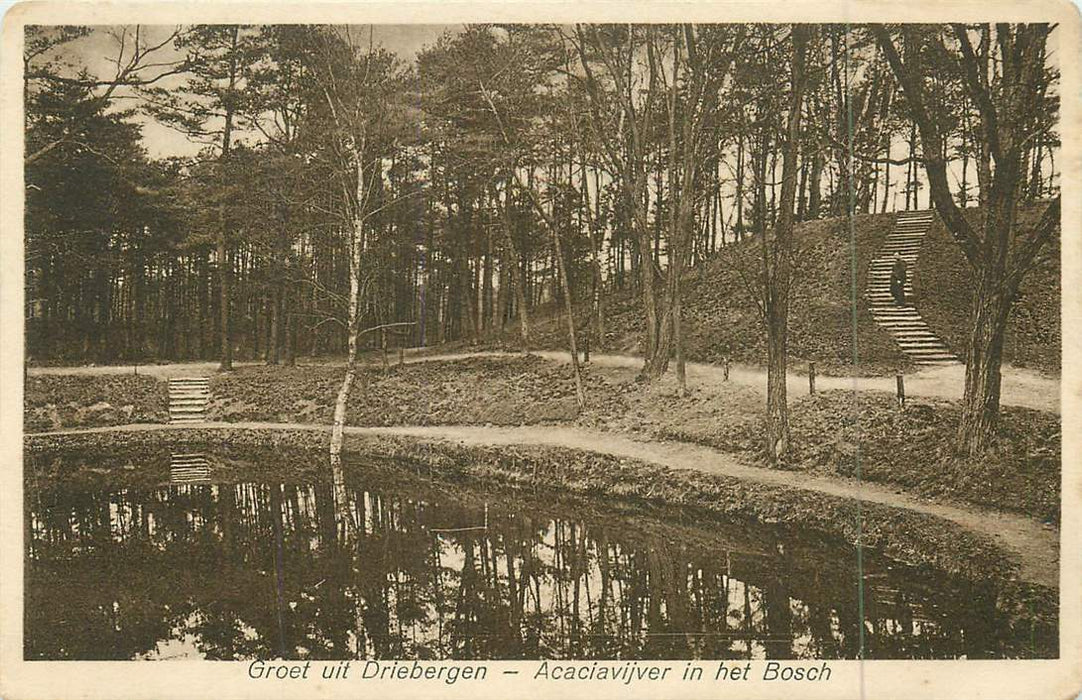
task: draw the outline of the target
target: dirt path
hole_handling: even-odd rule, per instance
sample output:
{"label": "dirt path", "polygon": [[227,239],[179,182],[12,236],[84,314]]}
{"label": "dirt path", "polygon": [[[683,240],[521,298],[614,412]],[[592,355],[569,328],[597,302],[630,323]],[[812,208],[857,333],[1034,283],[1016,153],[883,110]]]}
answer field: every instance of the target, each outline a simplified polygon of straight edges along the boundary
{"label": "dirt path", "polygon": [[[1056,413],[1060,412],[1061,381],[1029,370],[1005,366],[1002,371],[1001,404]],[[963,393],[965,369],[963,365],[925,368],[905,377],[906,395],[944,399],[959,399]],[[894,377],[840,377],[817,375],[816,385],[819,390],[844,390],[895,393]],[[164,378],[192,376],[206,376],[217,372],[217,363],[212,362],[138,366],[138,373]],[[135,366],[104,366],[56,367],[38,367],[28,369],[28,375],[83,375],[134,374]],[[474,357],[521,357],[519,353],[484,351],[480,352],[427,355],[407,354],[405,363],[464,360]],[[765,368],[733,364],[730,369],[730,382],[765,390],[766,378]],[[723,369],[717,365],[689,362],[687,368],[689,384],[719,384],[724,381]],[[590,362],[594,366],[638,371],[642,359],[630,355],[593,354]],[[790,372],[787,379],[790,397],[796,398],[808,391],[807,375]],[[570,361],[568,353],[557,351],[537,351],[532,354],[554,361],[565,363]],[[236,367],[261,366],[259,362],[234,363]],[[333,366],[341,362],[306,363],[319,366]],[[379,361],[370,359],[363,364],[380,367]]]}
{"label": "dirt path", "polygon": [[[800,489],[908,510],[942,518],[985,536],[999,545],[1018,561],[1020,580],[1058,589],[1059,573],[1059,534],[1057,530],[1047,530],[1039,523],[1023,516],[997,511],[926,501],[880,485],[851,480],[769,469],[743,464],[730,455],[708,447],[676,442],[644,442],[620,435],[570,426],[547,425],[513,427],[449,426],[347,427],[345,433],[353,435],[400,435],[426,440],[444,440],[472,445],[538,445],[570,448],[624,458],[632,458],[679,470],[689,470],[776,486]],[[209,423],[185,426],[146,424],[49,432],[37,435],[65,435],[133,430],[146,431],[190,428],[279,429],[329,431],[327,426],[308,424],[243,422],[239,423]]]}
{"label": "dirt path", "polygon": [[[1001,404],[1056,413],[1060,412],[1060,381],[1029,370],[1004,366],[1001,389]],[[905,376],[906,395],[945,399],[960,399],[964,391],[965,365],[926,368]],[[896,381],[894,377],[841,377],[818,375],[816,379],[817,390],[842,390],[896,393]],[[700,384],[716,385],[724,382],[724,371],[722,367],[710,364],[689,362],[686,367],[689,386]],[[741,365],[731,365],[729,382],[761,389],[765,392],[766,372],[763,368]],[[641,358],[625,355],[591,354],[591,365],[637,371],[642,365]],[[479,356],[494,357],[519,357],[517,353],[493,352],[481,352],[423,356],[405,359],[407,363],[430,361],[450,361]],[[808,392],[807,375],[790,372],[786,375],[790,399],[802,396]],[[571,362],[568,352],[537,351],[532,354],[563,363]]]}

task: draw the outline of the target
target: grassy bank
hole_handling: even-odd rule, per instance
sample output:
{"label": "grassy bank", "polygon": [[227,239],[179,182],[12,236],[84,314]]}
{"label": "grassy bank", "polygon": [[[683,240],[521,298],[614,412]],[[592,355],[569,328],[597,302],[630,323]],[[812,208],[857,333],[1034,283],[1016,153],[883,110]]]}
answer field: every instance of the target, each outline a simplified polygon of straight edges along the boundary
{"label": "grassy bank", "polygon": [[79,376],[60,376],[44,375],[26,378],[24,398],[24,430],[31,431],[137,423],[168,422],[168,391],[167,384],[152,377],[124,375]]}
{"label": "grassy bank", "polygon": [[[571,367],[534,356],[521,358],[472,358],[447,362],[425,362],[387,368],[360,368],[347,410],[348,422],[353,425],[517,425],[573,421],[578,413]],[[247,367],[212,378],[208,419],[222,421],[330,422],[343,374],[342,368],[313,366],[288,368]],[[610,405],[618,398],[614,385],[599,374],[587,371],[583,378],[592,403]]]}
{"label": "grassy bank", "polygon": [[[790,401],[792,452],[783,469],[856,479],[858,467],[863,480],[894,486],[924,496],[1013,511],[1051,523],[1060,522],[1061,420],[1057,415],[1017,407],[1004,407],[994,450],[976,460],[956,454],[954,449],[960,416],[959,401],[909,400],[902,410],[888,394],[832,391]],[[637,385],[621,395],[623,406],[616,410],[595,410],[580,419],[594,427],[704,445],[739,455],[742,460],[767,467],[764,450],[765,412],[762,394],[747,386],[727,385],[695,387],[687,397],[679,398],[671,381],[652,386]]]}

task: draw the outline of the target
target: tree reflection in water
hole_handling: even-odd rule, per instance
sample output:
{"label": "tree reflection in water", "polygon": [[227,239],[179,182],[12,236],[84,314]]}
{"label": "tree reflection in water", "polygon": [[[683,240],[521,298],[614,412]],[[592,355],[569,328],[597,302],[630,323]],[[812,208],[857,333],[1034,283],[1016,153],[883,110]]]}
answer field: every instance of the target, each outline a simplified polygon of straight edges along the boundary
{"label": "tree reflection in water", "polygon": [[[484,494],[388,480],[385,472],[347,464],[337,490],[333,480],[151,485],[114,474],[107,479],[88,478],[78,459],[52,456],[51,469],[79,478],[27,478],[25,655],[37,659],[114,659],[192,656],[216,659],[273,658],[858,658],[860,649],[854,550],[779,530],[742,524],[706,523],[696,528],[659,517],[602,511],[596,504],[560,505],[553,499]],[[895,566],[865,556],[865,656],[870,658],[1045,657],[1057,654],[1055,611],[1036,614],[988,587]],[[32,475],[45,458],[27,458],[27,472]]]}

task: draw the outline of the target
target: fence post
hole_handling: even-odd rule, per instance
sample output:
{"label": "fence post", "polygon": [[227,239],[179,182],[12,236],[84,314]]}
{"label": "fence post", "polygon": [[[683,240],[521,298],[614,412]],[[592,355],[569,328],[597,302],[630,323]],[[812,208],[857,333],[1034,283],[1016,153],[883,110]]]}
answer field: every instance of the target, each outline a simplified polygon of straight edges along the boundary
{"label": "fence post", "polygon": [[900,407],[904,408],[905,402],[905,396],[904,379],[902,373],[896,373],[897,396],[897,400]]}
{"label": "fence post", "polygon": [[810,395],[815,395],[815,387],[816,371],[815,362],[809,362],[809,391]]}
{"label": "fence post", "polygon": [[590,338],[588,330],[583,334],[583,340],[584,356],[583,363],[590,363]]}
{"label": "fence post", "polygon": [[727,355],[724,360],[723,371],[724,381],[729,381],[730,369],[730,359]]}

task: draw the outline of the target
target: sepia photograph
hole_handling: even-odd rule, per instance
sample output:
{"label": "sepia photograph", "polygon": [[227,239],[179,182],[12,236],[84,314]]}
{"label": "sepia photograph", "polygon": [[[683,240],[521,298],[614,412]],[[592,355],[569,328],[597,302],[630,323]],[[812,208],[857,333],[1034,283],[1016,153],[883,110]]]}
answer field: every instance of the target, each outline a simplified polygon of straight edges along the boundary
{"label": "sepia photograph", "polygon": [[[442,13],[422,12],[414,22],[262,20],[254,5],[248,23],[69,20],[55,6],[48,22],[6,18],[4,88],[6,166],[5,253],[8,410],[5,533],[5,642],[23,668],[38,662],[221,661],[247,693],[299,693],[270,683],[399,683],[397,693],[482,692],[494,682],[521,682],[538,696],[603,693],[732,692],[723,681],[785,682],[772,693],[850,695],[837,662],[914,661],[998,663],[1076,658],[1078,576],[1061,595],[1061,534],[1077,515],[1067,512],[1063,418],[1079,384],[1063,377],[1074,304],[1063,267],[1078,256],[1076,119],[1078,98],[1076,9],[1039,21],[684,21],[502,21],[424,24]],[[121,668],[169,673],[174,664],[127,664]]]}

